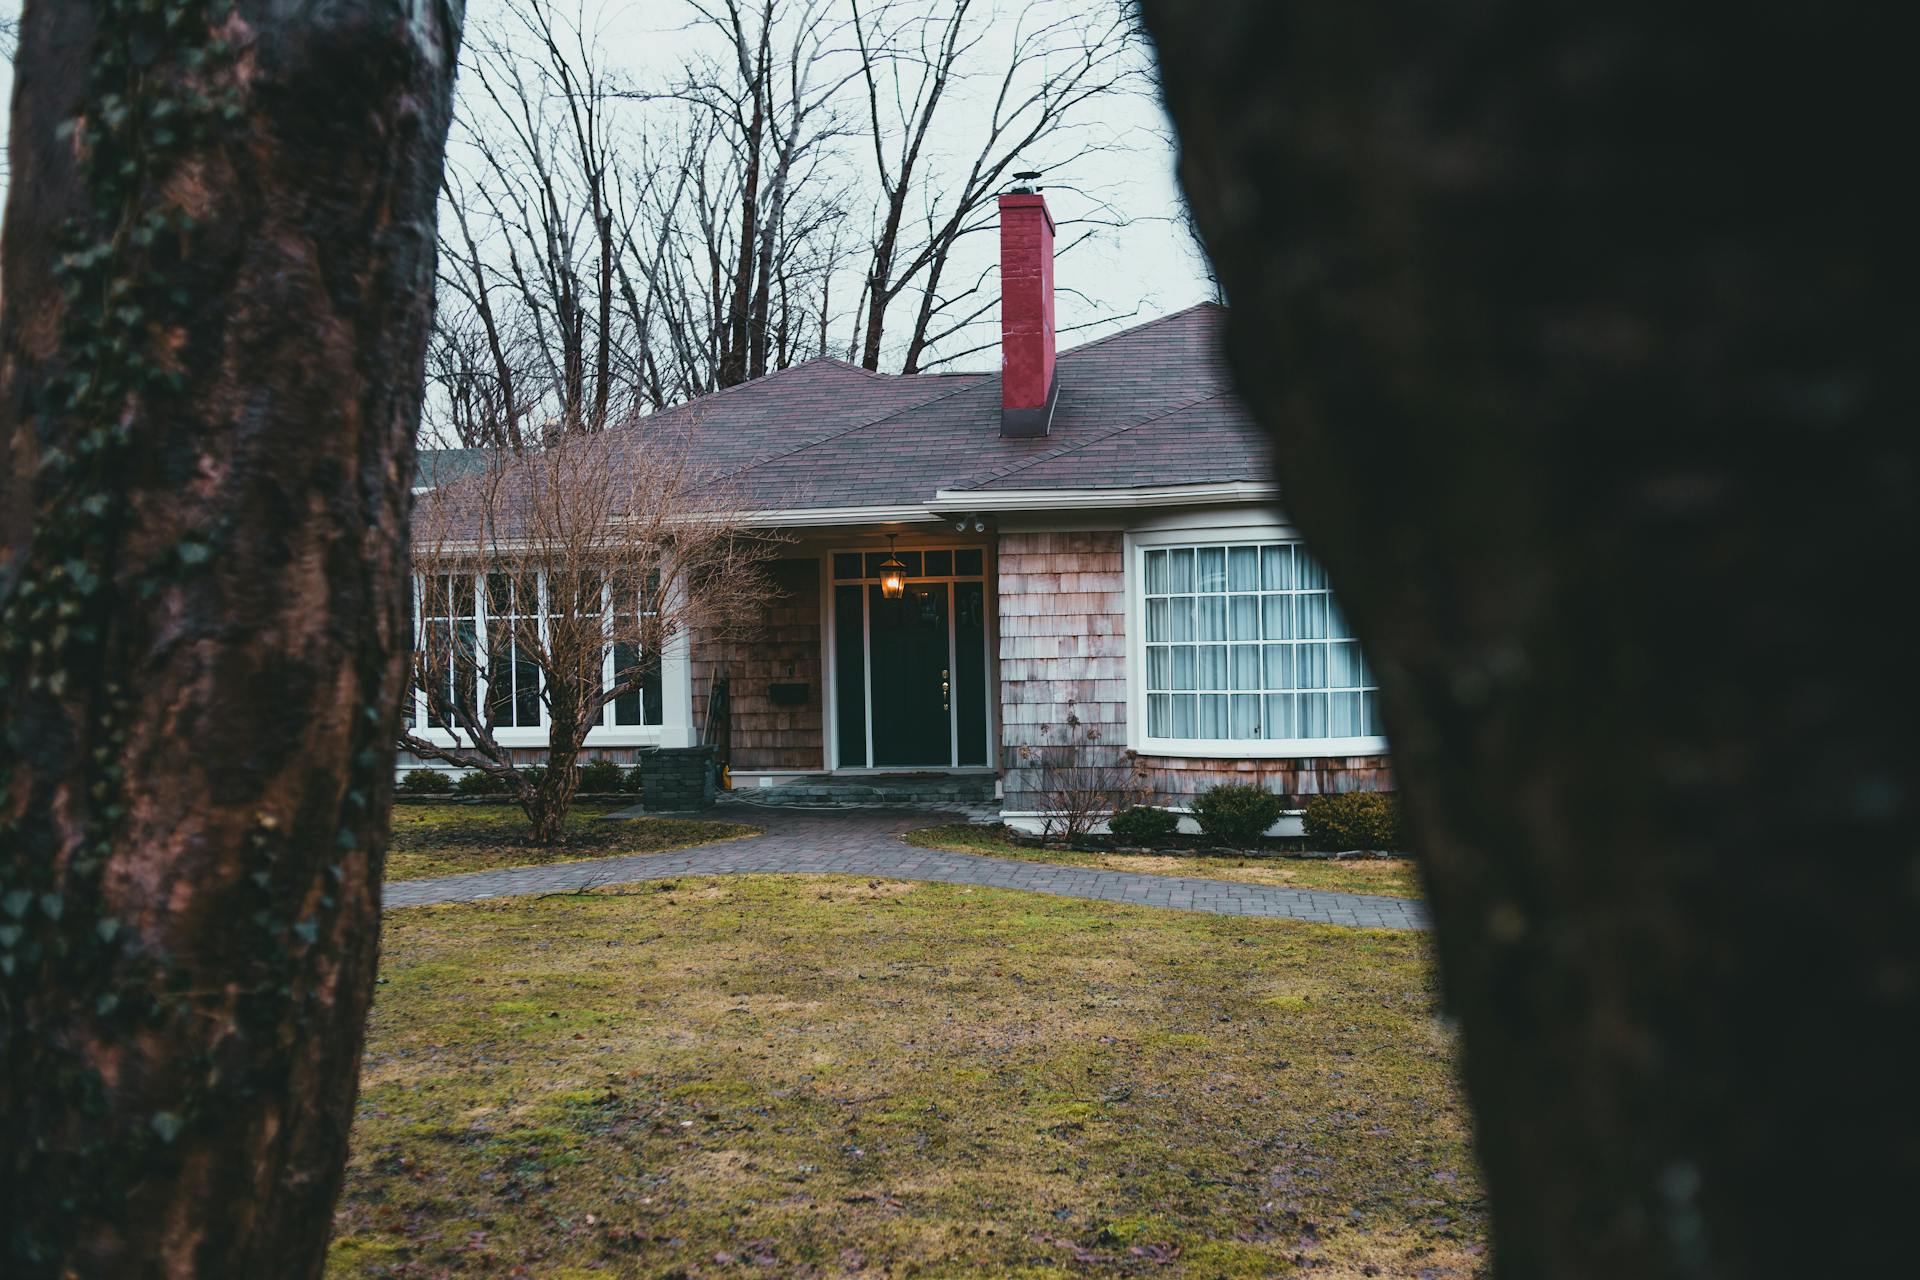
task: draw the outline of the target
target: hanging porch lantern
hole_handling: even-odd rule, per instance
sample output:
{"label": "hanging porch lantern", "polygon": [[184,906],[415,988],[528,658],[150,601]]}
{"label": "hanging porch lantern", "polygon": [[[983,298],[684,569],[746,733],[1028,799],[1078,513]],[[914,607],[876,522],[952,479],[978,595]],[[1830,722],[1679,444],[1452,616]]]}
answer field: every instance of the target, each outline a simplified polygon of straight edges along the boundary
{"label": "hanging porch lantern", "polygon": [[889,600],[897,600],[903,598],[905,585],[905,565],[897,559],[895,552],[895,535],[889,535],[890,542],[889,557],[878,567],[882,597]]}

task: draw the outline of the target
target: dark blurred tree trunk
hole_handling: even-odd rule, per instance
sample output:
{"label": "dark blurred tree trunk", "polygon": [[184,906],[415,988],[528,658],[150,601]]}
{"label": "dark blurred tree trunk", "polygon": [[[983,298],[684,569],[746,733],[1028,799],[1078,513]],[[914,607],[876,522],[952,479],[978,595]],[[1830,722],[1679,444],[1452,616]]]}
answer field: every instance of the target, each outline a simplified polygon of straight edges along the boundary
{"label": "dark blurred tree trunk", "polygon": [[433,278],[434,212],[462,5],[456,0],[241,1],[37,0],[26,9],[13,106],[0,342],[0,435],[8,449],[0,518],[0,1127],[0,1272],[11,1276],[318,1276],[343,1167],[375,957],[397,701],[404,684],[408,494]]}
{"label": "dark blurred tree trunk", "polygon": [[1915,305],[1908,51],[1897,7],[1871,5],[1549,6],[1506,0],[1455,6],[1146,0],[1190,198],[1232,307],[1229,344],[1246,395],[1275,433],[1285,504],[1327,565],[1376,667],[1429,882],[1446,998],[1459,1019],[1503,1276],[1895,1275],[1912,1269],[1906,1202],[1920,1182],[1920,1096],[1906,1039],[1920,1023],[1920,858],[1916,849],[1915,646],[1907,629],[1920,535],[1920,306]]}

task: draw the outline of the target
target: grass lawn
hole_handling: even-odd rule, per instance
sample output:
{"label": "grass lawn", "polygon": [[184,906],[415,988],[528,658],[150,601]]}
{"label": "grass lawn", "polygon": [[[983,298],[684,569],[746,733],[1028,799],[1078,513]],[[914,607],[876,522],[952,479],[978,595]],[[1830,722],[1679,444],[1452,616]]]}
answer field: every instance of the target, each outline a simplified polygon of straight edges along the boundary
{"label": "grass lawn", "polygon": [[524,843],[528,824],[518,807],[510,804],[399,804],[392,810],[392,832],[384,879],[395,881],[516,866],[670,850],[753,834],[758,828],[733,822],[647,817],[602,822],[602,816],[628,806],[603,801],[577,804],[568,817],[569,843],[554,850]]}
{"label": "grass lawn", "polygon": [[1031,848],[1012,842],[999,825],[951,824],[909,832],[901,838],[913,845],[963,852],[1152,874],[1201,877],[1297,888],[1420,898],[1423,894],[1415,861],[1406,858],[1330,860],[1247,855],[1223,856],[1176,856]]}
{"label": "grass lawn", "polygon": [[1484,1219],[1448,1030],[1435,1018],[1426,936],[1219,917],[956,886],[813,877],[712,877],[575,896],[408,909],[387,916],[353,1151],[327,1276],[346,1277],[1059,1277],[1472,1276],[1483,1264]]}

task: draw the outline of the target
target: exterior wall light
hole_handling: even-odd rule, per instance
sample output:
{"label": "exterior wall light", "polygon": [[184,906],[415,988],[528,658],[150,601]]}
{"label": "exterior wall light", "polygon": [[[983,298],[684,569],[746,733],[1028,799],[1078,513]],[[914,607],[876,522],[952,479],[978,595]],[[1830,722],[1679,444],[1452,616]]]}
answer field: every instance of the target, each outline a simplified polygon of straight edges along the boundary
{"label": "exterior wall light", "polygon": [[889,535],[890,543],[889,556],[880,566],[879,578],[883,599],[896,600],[903,598],[905,585],[905,565],[896,558],[895,551],[895,535]]}

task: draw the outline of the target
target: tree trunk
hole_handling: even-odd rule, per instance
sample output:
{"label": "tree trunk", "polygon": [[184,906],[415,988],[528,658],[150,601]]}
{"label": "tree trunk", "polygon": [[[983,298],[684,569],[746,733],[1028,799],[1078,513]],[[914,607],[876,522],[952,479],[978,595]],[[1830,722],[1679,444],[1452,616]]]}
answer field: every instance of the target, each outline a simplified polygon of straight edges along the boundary
{"label": "tree trunk", "polygon": [[1511,0],[1465,6],[1146,0],[1189,195],[1232,306],[1229,344],[1245,395],[1274,432],[1286,506],[1328,568],[1376,668],[1435,912],[1446,1001],[1459,1019],[1502,1276],[1894,1275],[1912,1269],[1905,1200],[1920,1181],[1920,1098],[1901,1038],[1920,1022],[1920,862],[1916,862],[1915,662],[1904,626],[1920,524],[1912,192],[1904,171],[1907,67],[1898,9],[1872,5],[1547,8]]}
{"label": "tree trunk", "polygon": [[15,86],[0,332],[0,434],[10,452],[0,502],[0,833],[0,1228],[6,1276],[319,1276],[342,1172],[374,967],[397,707],[404,684],[408,495],[433,281],[434,219],[461,6],[405,0],[145,4],[69,0],[28,4]]}

